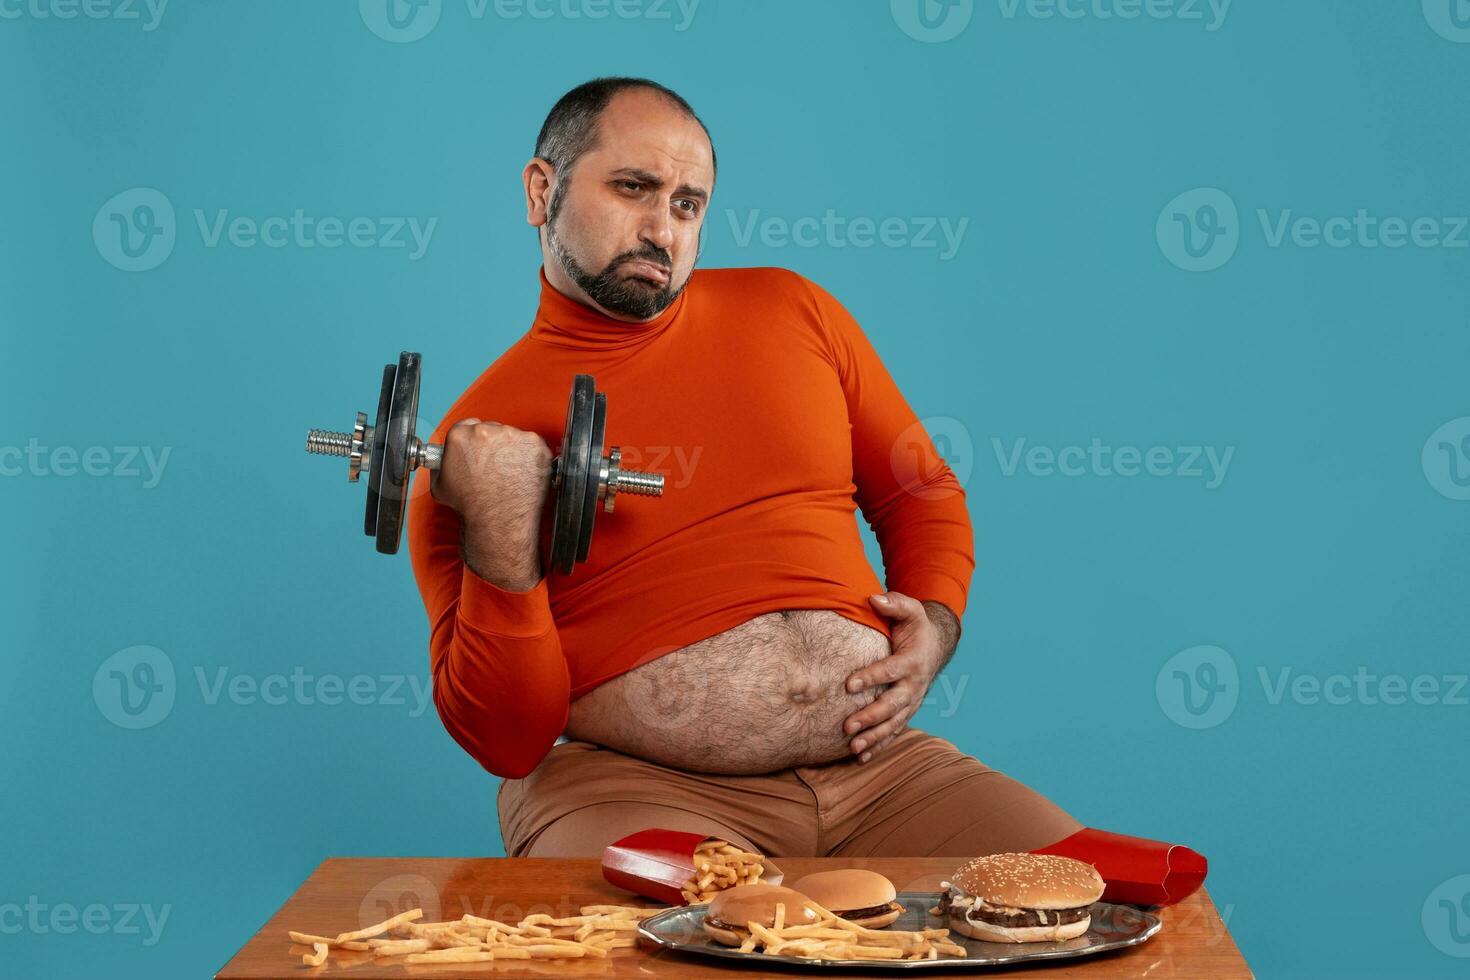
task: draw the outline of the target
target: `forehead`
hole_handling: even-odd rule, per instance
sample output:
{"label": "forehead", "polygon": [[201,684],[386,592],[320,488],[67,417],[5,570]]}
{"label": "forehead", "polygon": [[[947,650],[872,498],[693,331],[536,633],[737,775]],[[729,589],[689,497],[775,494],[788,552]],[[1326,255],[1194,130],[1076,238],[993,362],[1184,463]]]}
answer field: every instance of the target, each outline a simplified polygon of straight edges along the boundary
{"label": "forehead", "polygon": [[644,88],[621,91],[611,99],[599,119],[597,145],[585,156],[601,168],[635,167],[657,173],[674,172],[687,179],[700,179],[707,187],[713,180],[713,168],[710,143],[700,124],[658,93]]}

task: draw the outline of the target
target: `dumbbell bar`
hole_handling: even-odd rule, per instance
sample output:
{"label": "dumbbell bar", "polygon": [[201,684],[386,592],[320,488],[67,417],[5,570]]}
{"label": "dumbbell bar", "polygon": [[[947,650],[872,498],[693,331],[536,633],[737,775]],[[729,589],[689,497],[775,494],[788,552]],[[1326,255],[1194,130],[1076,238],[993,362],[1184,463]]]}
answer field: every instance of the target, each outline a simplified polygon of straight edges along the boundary
{"label": "dumbbell bar", "polygon": [[[348,481],[357,482],[364,468],[368,473],[368,488],[364,534],[375,538],[378,552],[396,554],[401,538],[410,475],[420,466],[438,471],[443,457],[443,446],[423,443],[415,434],[420,382],[420,354],[403,351],[398,364],[385,364],[375,422],[369,427],[366,414],[358,411],[352,433],[311,428],[307,435],[306,452],[348,458]],[[569,575],[577,562],[587,560],[597,504],[611,514],[618,492],[647,496],[662,496],[663,475],[622,469],[618,446],[604,456],[606,394],[596,391],[593,376],[579,373],[574,379],[559,456],[553,460],[551,482],[555,497],[550,568]]]}

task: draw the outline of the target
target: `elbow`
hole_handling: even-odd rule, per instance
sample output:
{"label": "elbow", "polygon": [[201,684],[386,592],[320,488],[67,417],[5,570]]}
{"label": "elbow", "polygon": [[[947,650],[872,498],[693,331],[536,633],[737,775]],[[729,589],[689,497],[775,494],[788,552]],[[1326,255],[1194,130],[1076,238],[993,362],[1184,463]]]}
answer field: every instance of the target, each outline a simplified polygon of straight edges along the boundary
{"label": "elbow", "polygon": [[489,774],[507,779],[521,779],[533,772],[549,752],[564,729],[569,712],[569,702],[534,706],[524,702],[468,721],[455,710],[454,698],[444,695],[442,685],[434,684],[434,702],[442,723],[455,742]]}

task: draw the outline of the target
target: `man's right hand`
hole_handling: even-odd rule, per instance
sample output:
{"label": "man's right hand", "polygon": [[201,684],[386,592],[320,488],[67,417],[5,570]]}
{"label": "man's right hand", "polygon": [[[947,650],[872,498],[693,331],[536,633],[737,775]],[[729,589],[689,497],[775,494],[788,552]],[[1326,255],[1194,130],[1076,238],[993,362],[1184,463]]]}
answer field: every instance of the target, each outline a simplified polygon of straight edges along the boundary
{"label": "man's right hand", "polygon": [[539,534],[542,511],[550,490],[553,453],[540,435],[499,423],[470,418],[459,421],[446,433],[441,466],[431,479],[430,492],[435,499],[458,512],[465,527],[465,561],[474,572],[488,581],[511,591],[526,591],[540,580]]}

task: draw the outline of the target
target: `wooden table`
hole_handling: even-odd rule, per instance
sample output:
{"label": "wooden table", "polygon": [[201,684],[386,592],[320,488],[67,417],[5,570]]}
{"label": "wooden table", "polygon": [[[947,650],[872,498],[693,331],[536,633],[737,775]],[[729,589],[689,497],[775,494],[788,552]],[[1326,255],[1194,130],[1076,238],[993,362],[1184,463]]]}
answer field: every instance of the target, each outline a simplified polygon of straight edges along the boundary
{"label": "wooden table", "polygon": [[[333,950],[324,967],[303,967],[300,954],[311,950],[290,943],[288,930],[328,936],[364,927],[410,907],[423,906],[426,921],[455,919],[467,912],[514,923],[527,915],[543,911],[558,917],[578,914],[580,905],[605,903],[646,906],[656,904],[613,887],[603,879],[598,861],[590,859],[536,859],[332,858],[323,862],[279,911],[217,975],[217,980],[275,980],[342,976],[363,980],[382,978],[520,977],[675,978],[755,975],[712,958],[682,954],[649,945],[613,951],[607,959],[545,962],[509,961],[479,964],[411,966],[374,962],[370,954]],[[1146,943],[1124,950],[1011,970],[973,971],[989,977],[1147,977],[1242,978],[1253,976],[1204,889],[1177,905],[1156,911],[1165,922],[1160,933]],[[776,858],[788,881],[817,870],[859,866],[887,875],[901,891],[939,891],[938,883],[967,858],[874,858],[857,861],[828,858]],[[775,976],[878,976],[874,973],[782,969],[760,971]],[[951,970],[926,974],[939,977],[966,972]]]}

